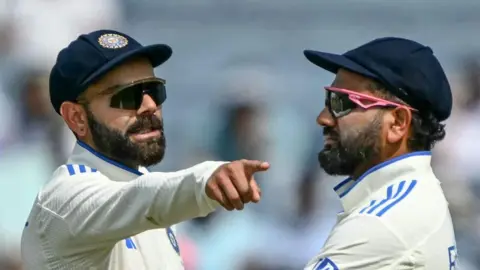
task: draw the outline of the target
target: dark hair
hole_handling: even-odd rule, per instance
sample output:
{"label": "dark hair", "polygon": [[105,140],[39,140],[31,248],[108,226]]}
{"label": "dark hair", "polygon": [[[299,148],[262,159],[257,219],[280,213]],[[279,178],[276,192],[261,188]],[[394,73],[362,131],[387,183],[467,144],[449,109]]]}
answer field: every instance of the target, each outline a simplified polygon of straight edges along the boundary
{"label": "dark hair", "polygon": [[[408,148],[412,151],[428,151],[432,149],[437,142],[443,140],[446,134],[445,129],[445,124],[440,123],[437,117],[430,111],[421,111],[417,112],[412,112],[412,118],[411,123],[412,131],[411,135],[408,139],[407,144]],[[380,97],[390,101],[406,105],[408,105],[407,103],[390,93],[385,86],[377,82],[373,82],[367,87]]]}

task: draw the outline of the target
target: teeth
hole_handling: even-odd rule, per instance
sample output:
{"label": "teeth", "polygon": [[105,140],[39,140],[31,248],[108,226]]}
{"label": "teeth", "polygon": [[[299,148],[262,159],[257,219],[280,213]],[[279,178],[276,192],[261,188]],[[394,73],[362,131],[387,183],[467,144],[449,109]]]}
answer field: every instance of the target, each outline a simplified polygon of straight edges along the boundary
{"label": "teeth", "polygon": [[149,130],[143,130],[138,133],[143,134],[148,133],[154,131],[151,129],[147,129]]}

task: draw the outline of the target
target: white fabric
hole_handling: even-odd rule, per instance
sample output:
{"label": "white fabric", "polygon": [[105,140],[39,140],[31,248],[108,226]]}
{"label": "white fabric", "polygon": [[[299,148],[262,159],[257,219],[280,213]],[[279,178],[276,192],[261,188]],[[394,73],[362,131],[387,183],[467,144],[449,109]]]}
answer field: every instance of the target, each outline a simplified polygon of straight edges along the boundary
{"label": "white fabric", "polygon": [[219,205],[205,195],[205,184],[211,175],[224,162],[205,162],[188,169],[171,173],[149,172],[143,167],[138,171],[127,168],[104,157],[85,145],[77,144],[67,164],[61,166],[54,172],[52,180],[41,189],[35,201],[22,236],[22,257],[25,269],[107,269],[111,270],[144,269],[184,269],[173,231],[170,227],[179,222],[200,216],[205,216],[214,210]]}
{"label": "white fabric", "polygon": [[412,269],[445,270],[456,269],[456,246],[452,222],[447,203],[439,182],[433,173],[430,165],[431,157],[429,152],[415,152],[388,161],[369,170],[361,177],[355,181],[347,179],[336,187],[336,191],[340,195],[344,211],[338,215],[337,223],[330,234],[328,239],[319,254],[308,263],[305,269],[312,270],[330,270],[339,269],[343,270],[358,269],[368,270],[391,269],[401,270]]}

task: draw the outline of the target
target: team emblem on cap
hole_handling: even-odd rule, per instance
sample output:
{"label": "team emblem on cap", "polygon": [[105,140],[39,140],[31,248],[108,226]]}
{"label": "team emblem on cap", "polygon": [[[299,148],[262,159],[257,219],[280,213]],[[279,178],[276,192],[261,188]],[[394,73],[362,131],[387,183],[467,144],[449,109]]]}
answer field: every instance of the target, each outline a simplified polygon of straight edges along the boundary
{"label": "team emblem on cap", "polygon": [[110,49],[118,49],[124,47],[128,45],[128,39],[120,35],[116,34],[105,34],[101,36],[100,36],[98,40],[99,43],[102,47]]}

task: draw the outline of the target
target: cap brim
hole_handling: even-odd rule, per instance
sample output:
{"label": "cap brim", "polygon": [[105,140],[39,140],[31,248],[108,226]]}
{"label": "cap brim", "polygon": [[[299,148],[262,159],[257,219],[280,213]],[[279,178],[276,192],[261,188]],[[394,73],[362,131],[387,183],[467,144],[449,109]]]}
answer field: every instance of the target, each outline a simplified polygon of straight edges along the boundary
{"label": "cap brim", "polygon": [[377,76],[362,66],[353,61],[344,55],[340,55],[322,52],[310,50],[305,50],[304,54],[307,59],[314,64],[326,70],[336,74],[340,68],[346,69],[353,72],[375,79],[378,79],[378,76]]}
{"label": "cap brim", "polygon": [[101,77],[119,65],[132,58],[139,56],[143,56],[149,59],[153,67],[157,67],[164,63],[170,58],[172,54],[172,50],[170,46],[163,44],[156,44],[147,46],[131,51],[120,56],[110,61],[90,75],[88,78],[83,81],[82,85],[87,86]]}

